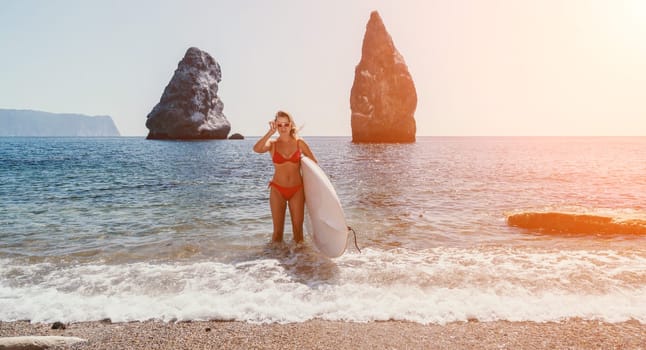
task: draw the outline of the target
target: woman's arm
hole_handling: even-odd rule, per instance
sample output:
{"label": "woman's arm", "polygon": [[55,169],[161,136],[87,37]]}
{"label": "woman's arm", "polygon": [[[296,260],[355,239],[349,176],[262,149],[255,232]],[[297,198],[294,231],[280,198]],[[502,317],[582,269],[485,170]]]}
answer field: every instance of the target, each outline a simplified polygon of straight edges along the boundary
{"label": "woman's arm", "polygon": [[298,140],[299,146],[303,154],[314,161],[314,162],[318,163],[318,161],[311,150],[308,145],[303,139],[300,139]]}
{"label": "woman's arm", "polygon": [[271,146],[271,136],[276,132],[276,128],[274,120],[269,122],[270,128],[264,136],[259,139],[255,145],[254,144],[253,150],[258,153],[264,153],[270,150]]}

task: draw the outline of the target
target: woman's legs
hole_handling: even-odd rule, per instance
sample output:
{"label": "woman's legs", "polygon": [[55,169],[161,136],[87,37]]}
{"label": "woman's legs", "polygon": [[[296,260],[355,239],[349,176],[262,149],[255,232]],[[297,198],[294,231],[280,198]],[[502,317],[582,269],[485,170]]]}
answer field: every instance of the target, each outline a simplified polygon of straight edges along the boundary
{"label": "woman's legs", "polygon": [[270,204],[274,230],[273,228],[272,242],[281,242],[283,238],[285,215],[286,207],[287,203],[280,193],[274,187],[270,187]]}
{"label": "woman's legs", "polygon": [[[270,204],[274,229],[272,237],[272,241],[277,242],[281,242],[283,239],[285,216],[286,210],[288,203],[277,189],[270,185]],[[301,187],[289,200],[289,208],[293,231],[293,240],[298,243],[303,242],[304,202],[305,204],[304,192]]]}
{"label": "woman's legs", "polygon": [[304,210],[305,199],[304,194],[303,188],[302,188],[293,195],[289,201],[289,208],[293,231],[293,238],[296,243],[303,242],[304,239],[303,234]]}

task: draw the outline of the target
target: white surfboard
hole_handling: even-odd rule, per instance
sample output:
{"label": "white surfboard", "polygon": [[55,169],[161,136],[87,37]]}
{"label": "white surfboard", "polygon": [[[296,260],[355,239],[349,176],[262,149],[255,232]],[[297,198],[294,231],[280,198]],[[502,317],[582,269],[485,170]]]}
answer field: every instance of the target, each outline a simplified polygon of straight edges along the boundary
{"label": "white surfboard", "polygon": [[346,249],[348,230],[341,204],[335,190],[327,176],[319,166],[312,160],[304,156],[301,159],[301,168],[304,186],[306,208],[308,212],[311,223],[311,232],[315,247],[324,255],[334,258],[342,255]]}

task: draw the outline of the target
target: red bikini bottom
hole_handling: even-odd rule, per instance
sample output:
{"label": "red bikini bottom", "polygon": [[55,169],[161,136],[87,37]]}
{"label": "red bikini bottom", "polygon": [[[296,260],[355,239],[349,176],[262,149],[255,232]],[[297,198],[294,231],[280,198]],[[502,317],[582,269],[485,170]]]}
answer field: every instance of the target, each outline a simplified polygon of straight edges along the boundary
{"label": "red bikini bottom", "polygon": [[303,188],[303,184],[300,184],[296,186],[291,187],[287,187],[279,185],[273,182],[269,182],[269,186],[273,187],[277,190],[279,191],[279,192],[286,201],[290,200],[297,192]]}

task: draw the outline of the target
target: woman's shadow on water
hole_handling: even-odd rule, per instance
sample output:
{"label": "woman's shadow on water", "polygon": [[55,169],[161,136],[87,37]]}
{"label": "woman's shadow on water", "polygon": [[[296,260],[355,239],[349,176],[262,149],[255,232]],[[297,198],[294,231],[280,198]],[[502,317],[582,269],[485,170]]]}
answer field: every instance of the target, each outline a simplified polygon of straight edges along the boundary
{"label": "woman's shadow on water", "polygon": [[261,259],[275,259],[286,274],[290,276],[293,282],[300,283],[310,286],[314,286],[322,284],[334,284],[338,279],[340,270],[334,261],[318,252],[307,242],[297,244],[281,242],[277,243],[271,242],[264,245],[259,252],[257,251],[246,257],[245,261],[251,261]]}

